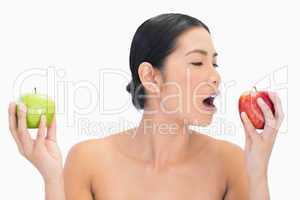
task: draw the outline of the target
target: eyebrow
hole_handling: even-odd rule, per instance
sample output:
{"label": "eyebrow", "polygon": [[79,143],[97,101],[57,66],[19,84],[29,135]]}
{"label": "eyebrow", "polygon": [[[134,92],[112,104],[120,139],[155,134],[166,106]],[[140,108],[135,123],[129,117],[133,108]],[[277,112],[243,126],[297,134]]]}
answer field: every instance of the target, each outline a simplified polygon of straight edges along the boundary
{"label": "eyebrow", "polygon": [[[184,55],[186,56],[192,53],[199,53],[204,55],[207,56],[208,52],[206,50],[200,49],[195,49],[193,50],[188,52]],[[217,55],[219,54],[215,52],[213,55],[213,57],[219,56]]]}

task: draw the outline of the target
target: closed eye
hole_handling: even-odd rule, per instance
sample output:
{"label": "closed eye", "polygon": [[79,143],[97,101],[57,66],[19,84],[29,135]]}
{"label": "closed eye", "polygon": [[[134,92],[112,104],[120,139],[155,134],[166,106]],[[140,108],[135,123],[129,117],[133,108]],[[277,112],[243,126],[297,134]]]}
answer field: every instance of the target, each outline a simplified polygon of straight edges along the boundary
{"label": "closed eye", "polygon": [[204,64],[201,62],[193,62],[195,63],[190,63],[197,66],[202,66]]}
{"label": "closed eye", "polygon": [[[197,66],[202,66],[204,64],[201,62],[193,62],[195,63],[190,63]],[[214,64],[212,65],[216,68],[220,66],[218,64]]]}

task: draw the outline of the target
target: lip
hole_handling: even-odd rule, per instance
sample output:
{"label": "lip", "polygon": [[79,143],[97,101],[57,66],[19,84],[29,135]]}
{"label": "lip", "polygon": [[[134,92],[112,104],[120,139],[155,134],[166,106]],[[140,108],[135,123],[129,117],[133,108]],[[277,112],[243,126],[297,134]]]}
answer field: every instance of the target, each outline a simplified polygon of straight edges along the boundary
{"label": "lip", "polygon": [[216,92],[214,92],[209,94],[204,98],[202,99],[208,98],[206,97],[214,96],[214,97],[218,96],[220,92],[218,91]]}
{"label": "lip", "polygon": [[215,113],[217,111],[217,107],[216,106],[212,107],[209,107],[205,105],[202,103],[203,106],[202,107],[203,110],[208,111]]}

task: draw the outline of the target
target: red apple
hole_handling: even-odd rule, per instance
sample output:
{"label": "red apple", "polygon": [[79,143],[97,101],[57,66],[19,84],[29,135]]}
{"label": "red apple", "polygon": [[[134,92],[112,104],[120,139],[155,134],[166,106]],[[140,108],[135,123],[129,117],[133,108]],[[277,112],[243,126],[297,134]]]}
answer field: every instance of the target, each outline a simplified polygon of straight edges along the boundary
{"label": "red apple", "polygon": [[257,102],[258,97],[259,98],[260,96],[269,107],[273,113],[273,116],[275,113],[274,106],[269,96],[267,91],[257,91],[255,87],[254,86],[255,91],[247,91],[242,94],[239,99],[239,110],[240,114],[243,112],[245,112],[255,128],[259,129],[263,129],[265,124],[265,121],[264,116]]}

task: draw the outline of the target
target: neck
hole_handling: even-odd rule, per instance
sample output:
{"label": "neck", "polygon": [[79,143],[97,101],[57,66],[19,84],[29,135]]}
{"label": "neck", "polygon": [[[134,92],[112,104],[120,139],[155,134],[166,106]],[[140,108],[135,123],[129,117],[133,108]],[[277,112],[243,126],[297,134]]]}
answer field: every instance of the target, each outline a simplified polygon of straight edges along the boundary
{"label": "neck", "polygon": [[146,161],[152,169],[157,170],[161,169],[167,166],[168,164],[178,162],[184,157],[188,151],[190,142],[190,136],[189,132],[188,127],[183,120],[178,120],[164,115],[160,113],[154,114],[144,114],[140,123],[136,130],[134,141],[136,142],[138,150],[139,155],[143,157],[141,158]]}

